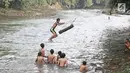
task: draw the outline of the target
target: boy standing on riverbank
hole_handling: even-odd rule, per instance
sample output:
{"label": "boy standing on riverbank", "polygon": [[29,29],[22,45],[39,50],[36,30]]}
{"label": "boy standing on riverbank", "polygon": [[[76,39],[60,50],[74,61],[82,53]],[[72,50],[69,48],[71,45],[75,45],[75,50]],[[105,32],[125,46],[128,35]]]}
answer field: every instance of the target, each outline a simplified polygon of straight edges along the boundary
{"label": "boy standing on riverbank", "polygon": [[49,41],[52,41],[52,39],[57,37],[57,33],[55,31],[55,27],[56,29],[57,25],[61,25],[65,23],[60,23],[60,18],[57,18],[55,23],[53,25],[50,30],[51,31],[53,35],[49,38]]}
{"label": "boy standing on riverbank", "polygon": [[89,70],[88,69],[86,65],[86,61],[84,61],[83,61],[81,66],[80,64],[80,72],[85,73]]}

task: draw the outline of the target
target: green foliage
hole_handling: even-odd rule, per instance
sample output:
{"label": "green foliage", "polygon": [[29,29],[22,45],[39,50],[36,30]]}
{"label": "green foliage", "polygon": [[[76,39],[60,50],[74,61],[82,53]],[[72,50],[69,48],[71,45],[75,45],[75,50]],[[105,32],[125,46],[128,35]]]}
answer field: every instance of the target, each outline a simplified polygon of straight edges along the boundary
{"label": "green foliage", "polygon": [[8,9],[10,4],[9,1],[10,0],[4,0],[5,8]]}
{"label": "green foliage", "polygon": [[54,4],[58,1],[56,0],[46,0],[46,2],[50,5]]}
{"label": "green foliage", "polygon": [[71,6],[72,5],[73,6],[77,4],[79,0],[72,0]]}
{"label": "green foliage", "polygon": [[93,4],[92,0],[87,0],[87,7],[89,7],[93,5]]}
{"label": "green foliage", "polygon": [[22,0],[22,4],[23,8],[27,8],[31,6],[42,5],[47,5],[48,4],[47,1],[49,0]]}
{"label": "green foliage", "polygon": [[121,73],[130,73],[130,66],[127,66],[123,72]]}
{"label": "green foliage", "polygon": [[[51,5],[57,3],[55,2],[60,2],[61,0],[18,0],[21,2],[21,6],[19,7],[26,8],[30,8],[32,6],[47,5]],[[78,7],[76,5],[78,4],[79,5],[81,4],[77,3],[82,1],[78,0],[62,0],[63,3],[64,3],[66,4],[62,7],[70,6],[68,7],[72,6],[73,8]],[[93,0],[84,0],[85,3],[83,3],[80,5],[85,4],[84,5],[84,7],[89,7],[93,5],[93,1],[92,3]],[[8,2],[11,1],[16,1],[14,0],[3,0],[5,5],[4,4],[5,8],[9,8],[9,4],[10,5],[13,5]],[[106,1],[107,0],[96,0],[100,2]],[[14,8],[17,4],[18,7],[18,5],[19,4],[15,3]],[[61,4],[62,4],[62,3],[61,2]],[[12,6],[10,6],[10,7],[11,7]]]}
{"label": "green foliage", "polygon": [[47,0],[37,0],[37,3],[41,5],[44,5],[42,4],[47,5]]}
{"label": "green foliage", "polygon": [[75,7],[79,0],[64,0],[64,1],[67,5]]}
{"label": "green foliage", "polygon": [[120,73],[130,73],[130,67],[127,67],[126,69],[121,72],[117,72]]}
{"label": "green foliage", "polygon": [[69,5],[71,5],[71,1],[69,0],[64,0],[65,3]]}
{"label": "green foliage", "polygon": [[27,8],[31,6],[40,5],[51,5],[56,3],[58,1],[56,0],[22,0],[22,6],[25,8]]}

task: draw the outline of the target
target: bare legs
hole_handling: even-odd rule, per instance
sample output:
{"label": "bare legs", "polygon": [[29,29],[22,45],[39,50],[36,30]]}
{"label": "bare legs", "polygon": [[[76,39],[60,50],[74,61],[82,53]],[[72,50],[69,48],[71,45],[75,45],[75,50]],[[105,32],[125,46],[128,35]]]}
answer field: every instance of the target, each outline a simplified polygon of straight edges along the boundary
{"label": "bare legs", "polygon": [[57,37],[57,34],[56,33],[52,33],[54,34],[48,39],[51,41],[52,41],[52,39]]}

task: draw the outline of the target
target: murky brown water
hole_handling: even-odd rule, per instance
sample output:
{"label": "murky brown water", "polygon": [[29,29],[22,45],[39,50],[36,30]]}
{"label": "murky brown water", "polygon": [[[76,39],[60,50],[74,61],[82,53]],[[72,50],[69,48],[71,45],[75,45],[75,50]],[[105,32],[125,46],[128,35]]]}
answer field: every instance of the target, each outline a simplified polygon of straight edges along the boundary
{"label": "murky brown water", "polygon": [[[69,61],[69,65],[68,67],[63,69],[58,67],[54,65],[45,64],[43,68],[43,73],[79,73],[79,66],[83,60],[86,60],[88,65],[89,69],[88,73],[102,73],[100,70],[96,72],[95,71],[96,66],[101,67],[101,68],[104,66],[103,59],[106,55],[102,46],[102,45],[104,41],[101,41],[102,38],[106,38],[107,37],[103,35],[105,31],[103,30],[110,29],[107,27],[117,27],[121,25],[114,24],[116,20],[114,19],[118,19],[118,21],[120,21],[119,19],[123,17],[112,16],[111,18],[113,19],[109,20],[108,21],[108,16],[104,15],[99,12],[97,14],[97,10],[75,10],[71,11],[69,10],[67,11],[63,11],[59,12],[56,16],[54,16],[47,18],[41,19],[21,20],[16,20],[5,22],[0,23],[0,73],[38,73],[38,69],[37,68],[34,64],[35,59],[40,48],[39,44],[43,42],[44,44],[45,42],[45,47],[46,55],[48,55],[50,49],[54,49],[56,54],[59,50],[60,50],[66,53],[67,57]],[[49,30],[52,25],[57,17],[61,17],[61,21],[66,21],[64,22],[68,23],[62,26],[58,26],[56,30],[57,32],[67,26],[76,18],[76,21],[72,24],[74,24],[74,28],[60,35],[60,33],[58,36],[54,41],[53,43],[47,43],[48,39],[51,35],[50,30]]]}

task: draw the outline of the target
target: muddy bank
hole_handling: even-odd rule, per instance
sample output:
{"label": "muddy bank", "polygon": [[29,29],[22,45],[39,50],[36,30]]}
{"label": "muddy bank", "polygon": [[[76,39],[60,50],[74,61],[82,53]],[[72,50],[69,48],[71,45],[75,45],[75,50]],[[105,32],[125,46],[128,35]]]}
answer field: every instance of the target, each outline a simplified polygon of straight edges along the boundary
{"label": "muddy bank", "polygon": [[54,16],[59,9],[57,9],[53,7],[49,6],[51,7],[47,6],[43,6],[39,7],[34,7],[27,9],[21,10],[7,9],[0,8],[0,20],[14,19],[30,19],[41,18],[50,16]]}
{"label": "muddy bank", "polygon": [[102,35],[106,38],[102,38],[100,41],[104,42],[103,43],[102,47],[106,50],[104,50],[106,53],[106,57],[104,59],[104,65],[105,63],[104,68],[105,68],[107,72],[105,73],[126,73],[130,72],[130,65],[129,67],[130,63],[130,59],[127,58],[130,56],[130,50],[125,51],[126,48],[125,47],[124,42],[126,38],[130,39],[130,27],[121,29],[119,28],[112,29],[110,26],[109,29],[104,30],[104,34]]}

